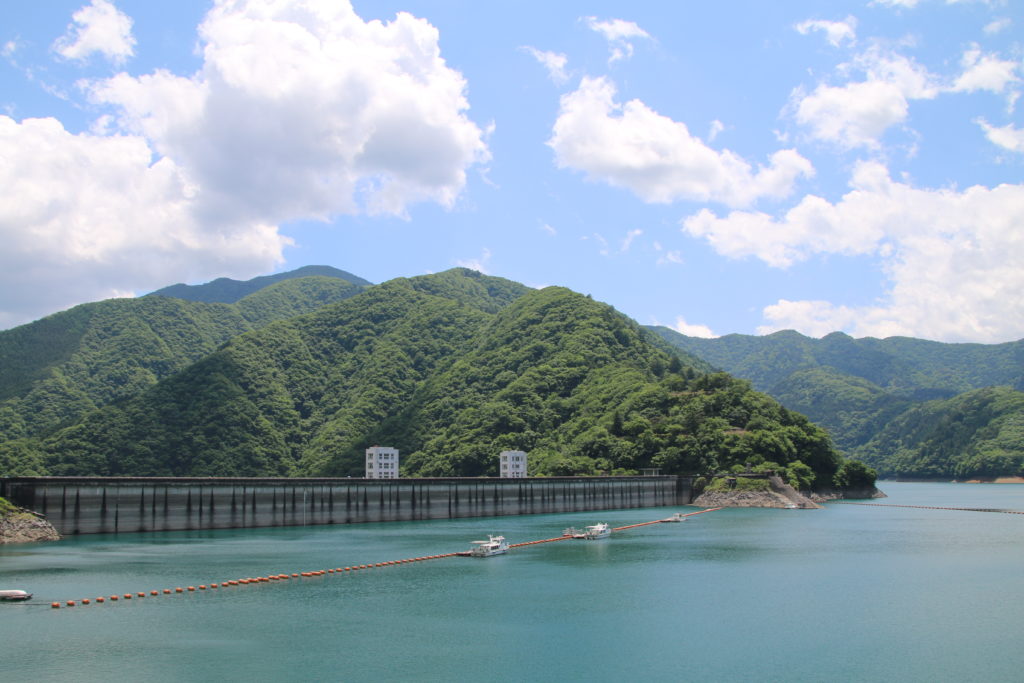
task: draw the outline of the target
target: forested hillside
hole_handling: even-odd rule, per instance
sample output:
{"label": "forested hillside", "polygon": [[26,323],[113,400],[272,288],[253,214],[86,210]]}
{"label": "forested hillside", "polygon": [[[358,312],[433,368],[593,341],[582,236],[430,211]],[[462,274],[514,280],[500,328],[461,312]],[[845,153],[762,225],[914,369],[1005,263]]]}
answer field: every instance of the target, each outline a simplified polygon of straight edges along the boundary
{"label": "forested hillside", "polygon": [[895,476],[920,477],[952,476],[959,479],[978,477],[1024,476],[1024,393],[1005,387],[992,387],[964,393],[951,399],[932,401],[913,406],[890,421],[862,447],[856,451],[858,458],[873,466],[882,465]]}
{"label": "forested hillside", "polygon": [[0,332],[0,453],[6,443],[22,438],[45,435],[62,424],[73,422],[88,412],[112,402],[132,397],[208,354],[238,334],[264,326],[274,320],[291,317],[349,297],[361,291],[363,287],[337,278],[309,277],[278,282],[240,300],[237,304],[208,304],[158,296],[110,300],[82,305],[11,330]]}
{"label": "forested hillside", "polygon": [[[1024,440],[1005,426],[1024,419],[1020,399],[1024,397],[1024,341],[993,345],[973,344],[949,344],[909,338],[855,339],[838,332],[817,340],[789,330],[761,337],[731,334],[717,339],[688,338],[664,327],[651,329],[676,347],[698,355],[714,365],[753,382],[754,386],[827,428],[840,448],[877,468],[882,476],[928,476],[950,478],[1023,474]],[[998,410],[977,410],[979,396],[997,396]],[[959,425],[955,430],[924,428],[934,420],[946,425]],[[938,432],[950,436],[955,431],[958,437],[939,446]],[[991,448],[991,434],[998,433],[998,448]]]}
{"label": "forested hillside", "polygon": [[806,485],[831,486],[842,461],[823,430],[726,373],[704,374],[702,365],[665,349],[662,342],[608,306],[560,287],[532,290],[508,281],[460,269],[434,275],[389,281],[339,303],[236,336],[215,351],[135,396],[107,405],[48,435],[21,440],[8,455],[50,474],[157,475],[362,475],[364,448],[377,442],[401,448],[403,475],[495,475],[498,451],[509,447],[529,450],[532,474],[633,473],[640,467],[658,466],[671,473],[709,473],[732,467],[773,463]]}
{"label": "forested hillside", "polygon": [[146,296],[163,296],[208,303],[235,303],[247,296],[272,285],[289,280],[312,277],[325,277],[343,280],[362,289],[372,285],[369,281],[347,272],[328,266],[309,265],[290,271],[267,276],[261,276],[245,281],[240,281],[228,278],[221,278],[199,285],[176,284],[154,291]]}

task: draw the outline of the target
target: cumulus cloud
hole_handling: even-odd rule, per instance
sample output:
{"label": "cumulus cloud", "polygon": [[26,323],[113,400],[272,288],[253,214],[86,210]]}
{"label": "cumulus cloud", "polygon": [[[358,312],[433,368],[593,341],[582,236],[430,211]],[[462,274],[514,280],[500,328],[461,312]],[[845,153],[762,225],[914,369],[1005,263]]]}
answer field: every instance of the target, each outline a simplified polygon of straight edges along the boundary
{"label": "cumulus cloud", "polygon": [[693,324],[687,323],[683,316],[676,317],[676,322],[672,327],[675,331],[687,336],[705,338],[714,338],[719,337],[708,326],[699,324]]}
{"label": "cumulus cloud", "polygon": [[1001,127],[996,127],[991,125],[981,118],[975,122],[981,126],[985,133],[988,140],[994,144],[1010,151],[1019,152],[1024,152],[1024,129],[1018,129],[1011,124]]}
{"label": "cumulus cloud", "polygon": [[252,0],[215,5],[200,27],[204,59],[203,70],[187,78],[160,71],[139,78],[123,74],[91,85],[94,100],[118,107],[121,126],[150,138],[160,153],[181,161],[205,189],[211,215],[252,212],[276,220],[357,212],[403,214],[410,203],[429,199],[450,207],[465,184],[467,167],[488,158],[481,130],[466,117],[465,81],[440,57],[436,27],[402,12],[390,23],[362,21],[347,2],[324,0]]}
{"label": "cumulus cloud", "polygon": [[[90,134],[70,135],[57,121],[5,123],[0,190],[0,231],[7,265],[0,272],[0,313],[9,322],[22,322],[36,314],[115,292],[142,291],[172,282],[224,275],[243,277],[265,272],[278,262],[287,240],[276,229],[281,222],[356,213],[404,215],[410,203],[429,200],[450,208],[466,183],[467,168],[489,158],[482,131],[468,117],[464,78],[441,58],[437,28],[404,12],[389,22],[363,21],[346,1],[328,0],[224,0],[210,10],[199,29],[203,63],[199,71],[186,77],[163,70],[137,76],[124,73],[84,85],[94,104],[107,108]],[[49,291],[73,292],[71,300],[49,300],[45,292],[25,292],[22,283],[46,278]],[[101,9],[109,4],[98,0],[89,7]],[[98,25],[85,14],[82,26]],[[23,277],[30,262],[34,278]]]}
{"label": "cumulus cloud", "polygon": [[568,78],[566,67],[568,59],[565,54],[548,51],[541,51],[533,47],[525,46],[522,49],[532,56],[547,70],[550,79],[557,84],[562,84],[566,82]]}
{"label": "cumulus cloud", "polygon": [[933,99],[941,90],[935,78],[923,67],[907,57],[897,54],[887,53],[875,46],[858,56],[852,64],[841,65],[840,72],[858,70],[864,72],[865,80],[850,82],[837,86],[820,84],[809,95],[801,89],[795,90],[791,98],[791,103],[797,122],[807,127],[811,137],[849,149],[858,147],[877,148],[881,137],[888,128],[905,121],[911,99]]}
{"label": "cumulus cloud", "polygon": [[802,35],[806,35],[813,31],[819,31],[825,34],[826,39],[831,45],[838,47],[845,42],[852,44],[856,42],[856,18],[851,15],[840,21],[816,20],[806,20],[795,25],[795,29]]}
{"label": "cumulus cloud", "polygon": [[95,53],[99,53],[115,63],[122,63],[134,54],[135,40],[131,32],[133,22],[131,18],[119,10],[108,0],[92,0],[91,4],[84,6],[72,15],[73,23],[68,26],[66,33],[55,41],[53,48],[56,52],[67,59],[84,61]]}
{"label": "cumulus cloud", "polygon": [[174,161],[166,158],[152,163],[152,151],[143,137],[128,135],[100,136],[69,133],[56,119],[26,119],[20,123],[0,115],[0,197],[0,235],[4,245],[0,256],[0,328],[25,323],[43,312],[64,308],[75,303],[129,294],[135,289],[154,289],[172,282],[215,274],[251,274],[264,271],[281,260],[282,250],[289,242],[273,225],[258,222],[228,221],[214,225],[204,224],[196,215],[197,188]]}
{"label": "cumulus cloud", "polygon": [[769,165],[754,171],[748,162],[729,150],[715,151],[691,134],[686,125],[659,114],[637,99],[621,105],[615,101],[616,88],[608,79],[584,77],[578,89],[561,97],[560,110],[548,143],[554,150],[558,167],[581,170],[591,180],[626,188],[645,201],[666,203],[682,199],[719,202],[736,206],[747,205],[763,197],[783,197],[790,193],[797,178],[814,175],[811,163],[794,150],[781,150],[774,154]]}
{"label": "cumulus cloud", "polygon": [[996,93],[1003,93],[1009,85],[1020,80],[1016,74],[1018,62],[1011,60],[1003,60],[992,54],[983,54],[979,47],[974,46],[964,52],[961,62],[964,70],[956,79],[950,89],[954,92],[972,92],[984,90]]}
{"label": "cumulus cloud", "polygon": [[584,18],[588,28],[602,35],[608,43],[610,52],[609,63],[632,57],[634,49],[633,41],[637,39],[650,39],[650,35],[634,22],[617,19],[600,21],[594,16]]}
{"label": "cumulus cloud", "polygon": [[760,331],[793,328],[813,333],[843,329],[859,335],[884,336],[904,334],[948,341],[1006,341],[1024,336],[1024,273],[1024,237],[1019,228],[1024,216],[1024,185],[974,186],[963,191],[920,189],[892,180],[883,165],[864,161],[854,169],[850,191],[835,203],[809,195],[778,219],[763,213],[733,212],[722,219],[705,210],[682,221],[685,233],[706,239],[718,252],[734,258],[754,256],[775,267],[785,267],[816,254],[868,255],[880,259],[891,284],[883,301],[873,305],[850,308],[817,301],[780,301],[764,311],[769,323]]}

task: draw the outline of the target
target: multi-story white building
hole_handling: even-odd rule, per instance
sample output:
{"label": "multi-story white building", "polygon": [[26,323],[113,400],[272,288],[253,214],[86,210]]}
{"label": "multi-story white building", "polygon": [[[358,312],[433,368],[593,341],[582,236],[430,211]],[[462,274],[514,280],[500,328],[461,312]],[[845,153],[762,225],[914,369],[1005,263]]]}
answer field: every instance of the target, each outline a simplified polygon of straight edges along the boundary
{"label": "multi-story white building", "polygon": [[527,454],[522,451],[509,450],[500,452],[500,478],[522,478],[527,476]]}
{"label": "multi-story white building", "polygon": [[365,477],[377,479],[399,478],[399,450],[391,447],[373,446],[365,451],[366,458]]}

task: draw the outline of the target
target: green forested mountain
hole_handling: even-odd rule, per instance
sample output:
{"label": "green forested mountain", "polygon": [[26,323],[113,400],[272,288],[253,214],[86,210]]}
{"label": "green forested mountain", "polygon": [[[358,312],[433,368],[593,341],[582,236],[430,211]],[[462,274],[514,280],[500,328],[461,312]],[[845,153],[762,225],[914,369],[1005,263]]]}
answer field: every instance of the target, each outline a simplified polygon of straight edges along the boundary
{"label": "green forested mountain", "polygon": [[267,276],[261,276],[245,281],[240,281],[227,278],[221,278],[199,285],[176,284],[154,291],[146,296],[161,296],[178,298],[192,301],[210,303],[234,303],[262,289],[287,280],[311,277],[324,277],[340,279],[361,288],[371,286],[369,281],[342,270],[328,266],[309,265],[290,271]]}
{"label": "green forested mountain", "polygon": [[209,304],[155,296],[132,299],[114,299],[80,306],[7,331],[0,332],[0,444],[24,437],[40,436],[99,407],[135,395],[188,366],[238,334],[258,328],[274,320],[301,314],[362,291],[362,287],[337,278],[309,277],[278,282],[240,300],[237,304]]}
{"label": "green forested mountain", "polygon": [[858,457],[869,464],[883,466],[894,475],[912,477],[951,476],[962,479],[974,477],[1024,476],[1024,393],[1005,387],[990,387],[963,393],[951,399],[930,401],[912,406],[889,422],[856,452]]}
{"label": "green forested mountain", "polygon": [[560,287],[532,290],[511,282],[460,269],[434,275],[389,281],[339,303],[236,336],[216,350],[137,395],[96,409],[79,421],[43,436],[19,440],[6,456],[50,474],[164,475],[362,475],[364,448],[377,442],[401,448],[404,475],[494,475],[499,451],[508,447],[530,450],[533,474],[628,472],[653,464],[669,472],[709,473],[733,466],[773,462],[821,485],[831,485],[842,461],[823,430],[742,382],[722,373],[707,374],[612,308]]}
{"label": "green forested mountain", "polygon": [[[840,448],[876,467],[882,475],[954,477],[1021,474],[1019,459],[1024,456],[1024,441],[1000,438],[1002,457],[979,460],[968,445],[987,441],[989,431],[1002,429],[986,424],[985,419],[996,420],[996,413],[974,410],[977,389],[1000,386],[992,391],[1001,396],[999,416],[1020,409],[1011,397],[1024,390],[1024,341],[993,345],[973,344],[949,344],[909,338],[855,339],[838,332],[817,340],[789,330],[765,336],[729,335],[715,339],[688,338],[664,327],[651,329],[676,347],[698,355],[714,365],[753,382],[754,386],[827,428]],[[956,448],[935,449],[928,432],[907,428],[907,424],[921,424],[922,415],[941,415],[949,423],[960,423]]]}

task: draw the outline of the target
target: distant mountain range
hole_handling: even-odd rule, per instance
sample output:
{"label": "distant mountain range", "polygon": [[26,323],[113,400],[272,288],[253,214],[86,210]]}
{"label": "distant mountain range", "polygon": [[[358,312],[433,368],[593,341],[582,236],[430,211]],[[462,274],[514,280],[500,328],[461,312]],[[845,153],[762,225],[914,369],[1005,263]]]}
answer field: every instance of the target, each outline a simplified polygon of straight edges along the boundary
{"label": "distant mountain range", "polygon": [[407,474],[440,475],[492,474],[498,450],[529,449],[533,474],[633,472],[642,467],[701,474],[770,462],[799,480],[829,487],[844,462],[826,434],[802,415],[827,428],[838,448],[889,476],[959,478],[1024,474],[1024,342],[994,345],[947,344],[907,338],[855,339],[838,332],[816,340],[791,331],[760,337],[732,335],[716,339],[686,337],[666,328],[642,328],[606,305],[560,287],[538,290],[464,269],[377,284],[333,267],[313,266],[243,282],[222,278],[200,286],[174,285],[143,297],[88,303],[0,334],[0,474],[361,475],[362,449],[375,442],[397,445]]}
{"label": "distant mountain range", "polygon": [[653,466],[666,472],[704,474],[768,463],[802,486],[828,487],[866,473],[842,459],[823,430],[726,373],[710,373],[706,363],[675,349],[607,305],[558,286],[538,290],[463,269],[372,285],[339,277],[284,277],[232,303],[188,301],[161,295],[88,304],[0,334],[0,474],[91,475],[362,475],[363,449],[378,442],[399,447],[405,475],[493,475],[502,449],[529,450],[532,475],[626,473]]}
{"label": "distant mountain range", "polygon": [[318,265],[312,265],[281,273],[258,277],[245,281],[240,281],[228,278],[221,278],[199,285],[175,284],[155,291],[146,296],[156,296],[173,297],[190,301],[210,303],[235,303],[243,298],[271,285],[288,280],[317,276],[340,279],[361,287],[367,287],[373,285],[369,281],[333,267]]}
{"label": "distant mountain range", "polygon": [[837,332],[816,340],[790,330],[765,336],[729,335],[714,339],[688,337],[664,327],[650,329],[675,347],[701,357],[714,366],[751,381],[755,387],[827,428],[841,449],[876,468],[882,476],[960,478],[1024,474],[1024,341],[996,344],[948,344],[904,337],[855,339]]}

